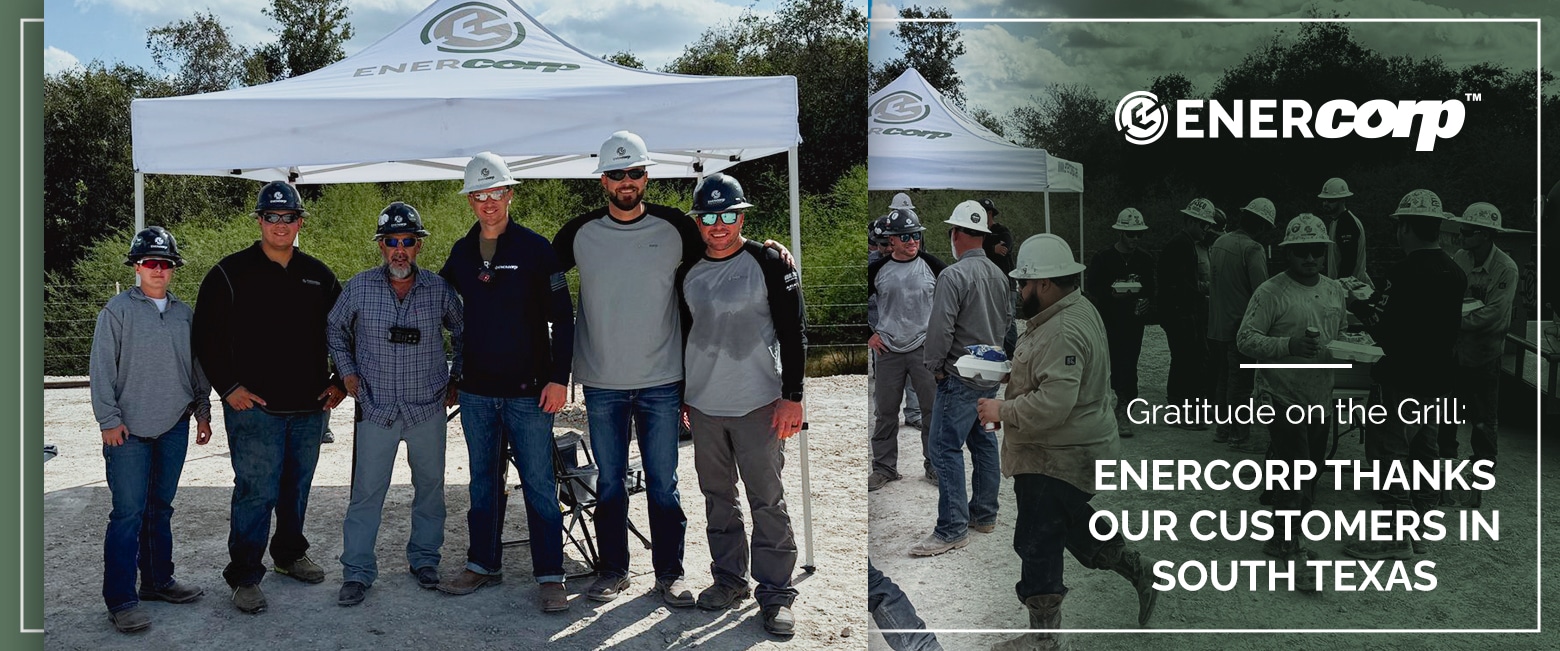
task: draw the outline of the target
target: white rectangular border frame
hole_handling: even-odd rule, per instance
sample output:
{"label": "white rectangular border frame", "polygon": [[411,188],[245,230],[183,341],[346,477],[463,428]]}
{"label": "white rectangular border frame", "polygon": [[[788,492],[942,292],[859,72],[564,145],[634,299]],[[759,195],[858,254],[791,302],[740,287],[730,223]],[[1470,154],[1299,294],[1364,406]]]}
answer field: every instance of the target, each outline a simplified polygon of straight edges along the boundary
{"label": "white rectangular border frame", "polygon": [[[19,126],[19,184],[18,188],[19,214],[24,216],[19,221],[19,239],[26,241],[25,226],[27,222],[25,190],[27,176],[25,150],[27,123],[26,71],[27,51],[26,27],[28,23],[43,23],[43,18],[20,18],[19,23],[19,86],[18,90]],[[25,628],[27,565],[26,546],[27,533],[25,519],[27,495],[27,464],[25,455],[30,437],[23,435],[18,437],[20,449],[18,461],[21,465],[19,475],[19,512],[21,534],[19,541],[20,584],[19,589],[19,632],[43,634],[45,630]],[[19,355],[17,359],[19,368],[20,432],[27,433],[26,422],[28,411],[25,386],[28,379],[25,372],[25,355],[27,346],[26,331],[27,314],[24,303],[19,303]],[[24,245],[18,253],[20,271],[25,274],[27,262]]]}
{"label": "white rectangular border frame", "polygon": [[[1008,632],[1063,632],[1067,634],[1094,634],[1098,632],[1147,632],[1175,634],[1200,634],[1204,632],[1235,634],[1302,632],[1323,632],[1327,634],[1425,634],[1429,632],[1465,632],[1469,634],[1489,634],[1493,632],[1544,632],[1544,557],[1543,542],[1544,483],[1543,472],[1544,441],[1541,435],[1538,439],[1537,467],[1533,468],[1538,495],[1533,544],[1538,555],[1536,592],[1538,601],[1533,628],[1527,629],[1057,629],[1053,631],[1032,631],[1028,629],[873,629],[879,632],[902,632],[907,635],[916,632],[955,632],[959,634],[1004,634]],[[1543,77],[1544,64],[1543,19],[1347,19],[1201,19],[898,19],[866,19],[869,23],[931,22],[954,23],[1108,22],[1237,23],[1360,22],[1418,22],[1422,23],[1493,22],[1532,23],[1537,37],[1535,65],[1535,98],[1538,108],[1537,180],[1533,181],[1538,191],[1538,205],[1543,206],[1543,184],[1544,100]],[[1543,397],[1542,381],[1534,389],[1538,394],[1538,432],[1544,430]],[[1538,258],[1538,295],[1543,295],[1543,253]],[[1535,225],[1536,238],[1541,226]]]}

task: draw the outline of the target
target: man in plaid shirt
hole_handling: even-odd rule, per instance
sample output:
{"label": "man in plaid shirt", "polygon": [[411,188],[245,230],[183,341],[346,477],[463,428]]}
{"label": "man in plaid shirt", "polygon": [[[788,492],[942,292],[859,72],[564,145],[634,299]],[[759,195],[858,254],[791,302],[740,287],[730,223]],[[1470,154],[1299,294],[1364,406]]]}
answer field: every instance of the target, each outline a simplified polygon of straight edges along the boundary
{"label": "man in plaid shirt", "polygon": [[[361,603],[378,572],[374,550],[384,502],[399,444],[405,440],[415,493],[407,558],[411,572],[423,589],[437,588],[446,513],[444,495],[446,404],[454,402],[449,388],[451,373],[460,374],[463,313],[458,294],[443,278],[414,265],[424,237],[428,236],[414,207],[395,201],[379,215],[376,241],[386,264],[360,273],[351,279],[328,316],[328,347],[349,393],[355,397],[361,413],[354,441],[354,462],[351,498],[343,528],[343,585],[337,599],[342,607]],[[453,369],[446,365],[441,326],[450,333],[454,351]]]}

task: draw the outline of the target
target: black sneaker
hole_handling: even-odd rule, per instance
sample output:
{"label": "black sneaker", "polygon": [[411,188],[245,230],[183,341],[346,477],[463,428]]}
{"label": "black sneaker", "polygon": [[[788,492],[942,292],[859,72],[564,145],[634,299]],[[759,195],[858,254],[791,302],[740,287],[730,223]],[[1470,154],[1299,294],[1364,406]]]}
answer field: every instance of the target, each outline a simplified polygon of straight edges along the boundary
{"label": "black sneaker", "polygon": [[625,590],[632,585],[628,577],[614,574],[603,574],[597,578],[587,591],[587,598],[599,602],[609,602],[615,600]]}
{"label": "black sneaker", "polygon": [[364,601],[368,587],[366,584],[356,581],[348,581],[343,584],[338,594],[338,605],[346,607],[358,605]]}
{"label": "black sneaker", "polygon": [[411,569],[411,574],[415,577],[419,586],[424,589],[437,589],[440,582],[440,578],[437,567],[433,566],[426,566],[418,568]]}

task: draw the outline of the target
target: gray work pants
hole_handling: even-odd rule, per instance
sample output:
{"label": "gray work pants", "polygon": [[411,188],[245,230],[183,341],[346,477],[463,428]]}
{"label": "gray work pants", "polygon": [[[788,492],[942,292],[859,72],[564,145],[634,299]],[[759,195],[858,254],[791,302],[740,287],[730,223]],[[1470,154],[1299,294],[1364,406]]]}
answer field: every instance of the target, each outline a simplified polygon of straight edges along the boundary
{"label": "gray work pants", "polygon": [[[898,455],[898,412],[902,395],[908,382],[918,396],[924,414],[933,412],[936,387],[932,374],[924,363],[924,347],[919,347],[907,353],[879,352],[876,359],[875,414],[876,421],[872,435],[872,470],[897,478],[900,474],[897,469]],[[923,417],[920,432],[923,470],[931,468],[928,444],[928,418]]]}
{"label": "gray work pants", "polygon": [[358,422],[354,439],[354,465],[350,501],[343,526],[343,550],[340,557],[344,581],[358,581],[371,586],[377,576],[375,548],[383,507],[400,441],[406,441],[414,495],[410,536],[406,549],[409,568],[439,567],[446,515],[444,496],[445,457],[445,420],[440,413],[424,422],[410,427],[399,417],[389,428],[367,421]]}
{"label": "gray work pants", "polygon": [[[746,586],[751,556],[751,575],[758,584],[755,596],[760,605],[791,605],[797,593],[791,582],[798,554],[785,501],[781,474],[784,464],[784,442],[775,434],[772,424],[775,408],[770,404],[738,417],[712,417],[690,406],[689,416],[695,449],[695,470],[705,500],[712,575],[717,583]],[[751,552],[738,499],[737,481],[740,474],[753,522]]]}

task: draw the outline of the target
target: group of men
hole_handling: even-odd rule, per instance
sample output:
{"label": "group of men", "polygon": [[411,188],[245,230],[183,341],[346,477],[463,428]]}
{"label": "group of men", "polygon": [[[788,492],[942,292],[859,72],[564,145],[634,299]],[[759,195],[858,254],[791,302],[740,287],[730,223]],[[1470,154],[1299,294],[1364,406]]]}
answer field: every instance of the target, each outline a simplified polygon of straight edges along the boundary
{"label": "group of men", "polygon": [[[501,583],[506,464],[513,462],[521,478],[539,606],[544,613],[569,609],[552,425],[571,379],[582,384],[596,475],[594,526],[600,556],[586,598],[611,602],[629,588],[628,505],[629,440],[637,437],[648,502],[655,589],[669,606],[725,610],[750,595],[752,576],[765,630],[784,637],[794,631],[792,574],[797,554],[781,480],[785,442],[802,427],[804,316],[798,276],[784,247],[754,243],[741,235],[748,202],[738,180],[717,172],[701,180],[689,213],[643,201],[652,158],[640,136],[619,130],[601,146],[597,167],[609,204],[568,221],[551,242],[509,217],[515,181],[502,157],[485,151],[469,160],[461,189],[477,220],[435,274],[416,264],[428,231],[415,207],[396,201],[380,212],[373,238],[384,264],[358,273],[343,287],[325,264],[294,246],[308,214],[295,187],[279,180],[261,188],[254,212],[261,237],[253,246],[221,259],[204,278],[194,311],[167,290],[174,268],[184,263],[171,233],[156,225],[137,234],[127,256],[140,284],[113,298],[99,315],[91,362],[93,406],[102,432],[113,506],[105,542],[104,598],[114,627],[128,633],[151,625],[140,601],[194,602],[204,591],[173,579],[171,509],[187,447],[189,416],[196,417],[198,445],[211,439],[209,392],[221,396],[234,476],[226,581],[239,611],[263,612],[266,541],[276,573],[308,583],[323,583],[326,571],[310,558],[303,526],[328,411],[350,394],[358,405],[350,500],[343,527],[341,606],[361,604],[378,576],[374,547],[397,450],[404,439],[414,492],[406,563],[419,586],[459,596]],[[469,544],[463,571],[445,578],[438,572],[444,535],[445,409],[458,404],[470,462]],[[685,517],[677,487],[679,422],[691,421],[699,486],[705,498],[714,582],[695,598],[683,580]],[[739,473],[754,522],[750,549],[738,499]],[[580,285],[577,315],[564,273],[578,268]]]}
{"label": "group of men", "polygon": [[[1058,629],[1064,587],[1062,552],[1068,550],[1086,567],[1113,570],[1131,583],[1139,599],[1139,625],[1148,623],[1157,598],[1147,569],[1153,564],[1118,536],[1099,542],[1083,530],[1090,515],[1095,460],[1118,457],[1119,443],[1110,375],[1111,357],[1101,316],[1080,290],[1084,265],[1077,262],[1067,242],[1052,234],[1034,235],[1002,262],[987,252],[989,246],[1005,257],[1011,248],[1011,233],[993,234],[991,202],[963,201],[945,221],[955,262],[945,266],[920,248],[926,230],[906,196],[872,226],[870,243],[887,250],[868,269],[875,393],[871,492],[896,479],[899,394],[907,379],[916,386],[923,410],[930,409],[930,426],[921,428],[927,478],[938,486],[937,519],[933,531],[908,551],[913,556],[935,556],[968,546],[972,532],[993,533],[998,527],[998,491],[1002,475],[1013,477],[1018,510],[1013,525],[1013,545],[1023,567],[1014,591],[1029,612],[1031,629]],[[956,363],[976,345],[1005,348],[1011,365],[1005,396],[998,401],[999,379],[961,375]],[[914,612],[903,605],[891,581],[876,574],[871,590],[884,619],[914,623]],[[998,646],[1013,649],[1041,648],[1055,639],[1046,633],[1030,633]],[[1013,338],[1014,305],[1026,326],[1022,335]],[[966,491],[964,448],[971,456],[970,486]]]}
{"label": "group of men", "polygon": [[[939,554],[968,545],[968,532],[995,529],[998,477],[988,469],[1000,459],[1000,473],[1013,478],[1018,507],[1013,544],[1023,563],[1016,593],[1030,613],[1031,632],[998,646],[1012,649],[1057,648],[1062,598],[1062,549],[1088,568],[1113,569],[1135,585],[1142,622],[1146,624],[1156,601],[1144,569],[1153,564],[1119,540],[1099,541],[1087,534],[1095,460],[1119,458],[1119,439],[1131,436],[1125,406],[1138,396],[1137,368],[1145,323],[1162,324],[1172,353],[1166,400],[1242,404],[1254,396],[1283,414],[1289,405],[1322,405],[1332,411],[1334,378],[1331,368],[1242,370],[1240,364],[1330,362],[1329,345],[1351,331],[1368,333],[1384,355],[1371,372],[1392,415],[1400,401],[1458,397],[1473,428],[1473,459],[1496,459],[1498,366],[1517,282],[1515,264],[1493,242],[1503,230],[1498,209],[1480,201],[1455,216],[1428,189],[1408,192],[1390,217],[1394,237],[1405,258],[1388,269],[1379,285],[1366,272],[1365,224],[1344,205],[1351,192],[1341,178],[1323,183],[1321,215],[1303,213],[1286,222],[1278,248],[1286,270],[1270,277],[1263,237],[1278,224],[1276,207],[1266,198],[1254,198],[1227,222],[1208,199],[1195,199],[1181,212],[1180,228],[1156,258],[1139,245],[1147,225],[1139,210],[1124,208],[1113,225],[1119,239],[1093,257],[1087,274],[1063,239],[1046,233],[1025,240],[1010,276],[1019,282],[1017,315],[1027,326],[1012,350],[1004,400],[993,399],[997,386],[948,374],[950,364],[971,343],[996,343],[1010,314],[996,282],[1000,275],[980,247],[978,223],[991,221],[978,203],[964,202],[947,221],[956,262],[945,267],[919,249],[922,228],[910,207],[894,207],[870,232],[886,237],[886,255],[869,268],[869,291],[876,299],[872,346],[876,354],[873,490],[898,477],[892,453],[900,388],[906,376],[936,374],[932,427],[923,434],[929,474],[939,486],[938,521],[933,533],[909,550],[916,557]],[[1433,462],[1458,455],[1456,425],[1395,420],[1367,431],[1367,457],[1385,463]],[[1328,433],[1326,420],[1295,424],[1279,419],[1261,444],[1253,443],[1249,427],[1229,423],[1214,430],[1213,441],[1275,460],[1324,460]],[[1343,552],[1367,560],[1406,559],[1426,551],[1424,540],[1351,541]],[[1376,495],[1383,508],[1426,511],[1451,499],[1434,490],[1391,489]],[[1297,585],[1314,584],[1303,561],[1317,556],[1291,537],[1269,541],[1262,550],[1303,570]],[[1279,508],[1311,510],[1315,483],[1264,495],[1263,502]],[[1439,244],[1445,221],[1461,235],[1461,249],[1451,256]],[[971,450],[973,496],[965,503],[962,446]],[[981,426],[1001,427],[1000,456],[995,433]],[[1462,504],[1478,506],[1477,492]]]}

